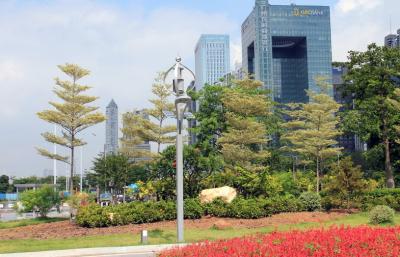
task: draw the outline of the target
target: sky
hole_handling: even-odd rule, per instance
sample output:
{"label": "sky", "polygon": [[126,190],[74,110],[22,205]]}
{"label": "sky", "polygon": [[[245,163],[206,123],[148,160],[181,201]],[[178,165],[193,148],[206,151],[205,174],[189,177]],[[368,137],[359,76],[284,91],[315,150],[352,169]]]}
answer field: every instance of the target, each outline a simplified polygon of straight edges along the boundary
{"label": "sky", "polygon": [[[87,93],[100,97],[95,103],[104,113],[106,104],[113,98],[118,105],[120,113],[131,110],[150,106],[148,100],[151,96],[151,84],[157,72],[168,69],[173,63],[176,55],[180,55],[187,66],[194,69],[194,47],[201,34],[221,33],[230,35],[231,45],[231,66],[241,59],[240,25],[254,7],[254,0],[111,0],[0,0],[0,174],[16,176],[42,175],[45,169],[52,169],[52,162],[36,154],[35,146],[53,148],[50,144],[44,142],[39,133],[53,130],[52,126],[37,118],[36,113],[49,107],[48,100],[57,100],[52,92],[55,77],[65,78],[57,68],[57,64],[76,63],[92,72],[82,83],[94,87]],[[270,0],[270,4],[327,5],[331,7],[333,61],[345,61],[349,50],[365,50],[368,43],[375,42],[382,45],[385,35],[400,28],[400,16],[396,14],[400,8],[400,1],[396,0],[290,0]],[[94,157],[103,150],[105,138],[105,123],[90,128],[82,135],[89,144],[82,149],[83,169],[90,169]],[[57,168],[59,175],[64,175],[66,170],[65,164],[58,164]]]}

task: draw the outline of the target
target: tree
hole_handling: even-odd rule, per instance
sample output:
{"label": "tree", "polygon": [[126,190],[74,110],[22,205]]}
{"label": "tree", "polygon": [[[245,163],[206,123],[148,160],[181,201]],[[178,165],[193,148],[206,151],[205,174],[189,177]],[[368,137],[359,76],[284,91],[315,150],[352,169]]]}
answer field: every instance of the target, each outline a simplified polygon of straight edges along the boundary
{"label": "tree", "polygon": [[348,73],[346,77],[345,94],[353,96],[354,100],[354,110],[347,111],[344,115],[344,127],[347,131],[356,133],[366,141],[374,137],[378,138],[378,142],[384,146],[386,186],[390,189],[395,187],[393,175],[391,156],[391,145],[397,137],[395,127],[399,122],[399,112],[393,105],[390,99],[396,98],[395,89],[400,83],[400,50],[396,48],[381,47],[374,44],[370,44],[367,51],[363,52],[351,51],[348,57],[349,61],[347,65],[348,69]]}
{"label": "tree", "polygon": [[335,115],[338,112],[341,105],[335,102],[335,100],[328,94],[329,86],[324,78],[317,78],[317,84],[320,85],[321,91],[320,93],[307,90],[310,101],[309,103],[291,104],[288,105],[289,109],[286,113],[290,119],[285,125],[287,130],[281,139],[289,141],[289,148],[294,152],[313,159],[316,165],[316,190],[319,194],[320,180],[320,169],[322,161],[329,157],[336,156],[342,149],[337,147],[338,143],[336,139],[340,133],[337,128],[339,121],[339,117]]}
{"label": "tree", "polygon": [[0,178],[0,193],[4,193],[8,192],[8,190],[10,186],[9,181],[9,177],[6,175],[1,175]]}
{"label": "tree", "polygon": [[265,161],[270,155],[269,151],[265,149],[268,141],[267,134],[267,127],[265,123],[265,118],[271,114],[272,101],[268,98],[266,91],[262,89],[262,82],[250,79],[251,78],[244,78],[246,79],[233,81],[232,86],[225,89],[222,99],[223,104],[226,110],[225,116],[227,123],[227,131],[222,133],[222,136],[218,139],[225,162],[233,167],[238,166],[251,172],[266,171]]}
{"label": "tree", "polygon": [[217,144],[217,139],[222,136],[222,133],[226,131],[227,126],[225,116],[225,110],[223,106],[222,97],[224,94],[225,86],[219,85],[205,85],[200,91],[192,95],[193,100],[196,100],[199,104],[199,110],[194,114],[197,122],[196,127],[192,130],[196,135],[196,146],[199,147],[204,155],[219,154],[221,146]]}
{"label": "tree", "polygon": [[57,193],[49,186],[44,186],[35,190],[31,190],[25,191],[20,194],[20,200],[23,207],[23,211],[27,212],[30,211],[39,211],[41,217],[46,217],[51,208],[56,205],[61,203]]}
{"label": "tree", "polygon": [[127,112],[123,114],[123,126],[122,130],[123,136],[121,140],[121,152],[125,155],[129,157],[133,164],[138,167],[142,166],[142,164],[150,160],[153,155],[150,151],[137,147],[145,143],[146,136],[144,132],[145,131],[144,124],[148,122],[144,116],[145,114],[141,112]]}
{"label": "tree", "polygon": [[327,175],[325,179],[324,188],[324,192],[330,197],[338,200],[345,203],[346,208],[350,211],[351,205],[351,201],[357,196],[368,189],[367,186],[367,181],[363,179],[363,173],[360,166],[354,166],[350,156],[342,159],[339,164],[335,163],[332,167],[332,169]]}
{"label": "tree", "polygon": [[[208,158],[204,157],[200,154],[200,149],[190,145],[185,145],[183,151],[183,159],[184,193],[185,197],[193,198],[198,196],[201,189],[202,191],[203,182],[207,177],[211,175],[214,170],[219,169],[216,165],[219,165],[219,162],[214,162]],[[160,158],[156,162],[152,164],[151,168],[153,183],[159,198],[166,199],[172,199],[175,195],[174,191],[175,189],[176,168],[174,164],[176,156],[176,150],[175,146],[168,146],[161,154]]]}
{"label": "tree", "polygon": [[[123,130],[123,132],[129,135],[124,142],[128,145],[134,145],[141,141],[147,141],[157,143],[157,153],[160,154],[162,144],[168,144],[174,142],[174,137],[169,134],[176,131],[176,126],[172,125],[166,125],[165,122],[168,118],[165,112],[174,112],[175,108],[174,104],[170,101],[170,97],[172,94],[172,86],[163,82],[163,75],[161,72],[155,80],[154,84],[152,86],[152,92],[155,96],[155,98],[150,100],[153,106],[153,107],[144,111],[144,113],[148,115],[150,119],[142,117],[138,115],[130,117],[132,122],[128,122]],[[129,150],[128,152],[125,154],[129,154]]]}
{"label": "tree", "polygon": [[59,78],[55,78],[56,86],[53,92],[63,101],[62,103],[52,102],[48,103],[56,109],[47,110],[37,113],[39,118],[50,123],[58,125],[63,130],[60,136],[50,132],[42,133],[42,135],[46,141],[52,143],[68,148],[71,152],[69,157],[52,153],[42,148],[37,148],[39,154],[49,158],[59,160],[70,164],[70,176],[69,183],[70,193],[73,194],[74,158],[75,148],[86,144],[87,143],[77,137],[80,132],[92,126],[105,120],[105,116],[101,113],[96,111],[99,107],[89,106],[86,105],[93,102],[98,98],[93,96],[84,95],[81,93],[87,91],[91,87],[78,84],[77,81],[91,73],[87,70],[82,68],[77,65],[68,63],[57,67],[73,80],[71,81],[60,80]]}
{"label": "tree", "polygon": [[98,185],[105,190],[110,189],[117,193],[123,192],[123,188],[128,184],[130,171],[131,166],[128,157],[122,154],[110,155],[105,156],[101,154],[94,160],[94,174],[89,175],[96,183]]}

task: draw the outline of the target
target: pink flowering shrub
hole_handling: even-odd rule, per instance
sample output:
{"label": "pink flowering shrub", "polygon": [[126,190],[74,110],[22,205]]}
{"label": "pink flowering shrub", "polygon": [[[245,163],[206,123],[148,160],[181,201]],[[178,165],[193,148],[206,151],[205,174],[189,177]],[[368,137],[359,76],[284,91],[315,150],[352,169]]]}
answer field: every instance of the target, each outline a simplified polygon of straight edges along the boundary
{"label": "pink flowering shrub", "polygon": [[263,256],[274,257],[283,257],[287,256],[294,257],[351,257],[400,257],[400,227],[380,228],[376,228],[365,226],[355,228],[345,227],[332,227],[328,229],[320,229],[305,231],[275,232],[270,234],[223,240],[212,242],[204,242],[170,250],[161,253],[159,257],[182,257],[186,256],[201,257],[259,257]]}

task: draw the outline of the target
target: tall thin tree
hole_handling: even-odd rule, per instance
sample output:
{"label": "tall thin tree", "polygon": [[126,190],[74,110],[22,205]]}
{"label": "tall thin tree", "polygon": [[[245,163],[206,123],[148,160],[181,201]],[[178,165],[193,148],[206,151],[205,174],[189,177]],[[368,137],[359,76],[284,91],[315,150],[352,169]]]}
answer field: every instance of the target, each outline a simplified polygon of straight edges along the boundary
{"label": "tall thin tree", "polygon": [[323,160],[329,157],[336,156],[341,150],[336,139],[341,133],[338,129],[339,118],[336,115],[341,105],[337,103],[328,93],[330,86],[322,76],[316,79],[321,89],[321,92],[317,92],[306,90],[311,102],[304,104],[289,104],[289,110],[285,113],[291,118],[285,125],[287,131],[282,137],[283,140],[287,140],[292,151],[314,160],[316,165],[316,191],[319,192],[320,182],[320,171]]}
{"label": "tall thin tree", "polygon": [[38,117],[43,120],[53,124],[57,124],[62,130],[60,136],[50,132],[41,133],[46,141],[68,148],[70,151],[70,157],[52,153],[44,148],[37,148],[39,154],[49,158],[59,160],[70,164],[69,188],[72,195],[73,192],[74,158],[75,148],[86,144],[86,142],[77,137],[80,132],[96,124],[104,121],[105,117],[102,113],[97,111],[99,107],[89,106],[86,105],[93,102],[99,98],[81,94],[91,88],[89,86],[77,84],[77,81],[90,74],[89,70],[84,69],[74,64],[67,64],[57,66],[61,71],[71,78],[71,81],[62,80],[58,78],[55,79],[56,85],[53,91],[63,102],[59,103],[50,101],[49,104],[55,108],[51,110],[45,110],[37,113]]}

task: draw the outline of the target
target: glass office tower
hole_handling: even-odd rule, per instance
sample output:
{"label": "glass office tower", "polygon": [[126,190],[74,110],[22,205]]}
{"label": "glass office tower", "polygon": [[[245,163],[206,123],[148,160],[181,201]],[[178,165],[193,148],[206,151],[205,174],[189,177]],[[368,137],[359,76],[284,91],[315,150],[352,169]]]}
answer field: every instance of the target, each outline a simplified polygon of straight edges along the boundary
{"label": "glass office tower", "polygon": [[263,81],[266,88],[270,90],[274,100],[281,103],[298,102],[309,102],[305,90],[309,89],[318,92],[319,89],[315,82],[315,78],[319,76],[327,77],[328,83],[332,83],[332,63],[331,40],[330,11],[329,7],[321,6],[275,5],[270,5],[267,0],[256,0],[254,8],[242,25],[242,55],[243,69],[250,74],[254,74],[256,79]]}
{"label": "glass office tower", "polygon": [[203,34],[198,41],[195,48],[195,56],[196,92],[203,88],[204,84],[213,84],[218,81],[222,78],[229,72],[230,64],[229,37],[228,35],[208,34]]}

